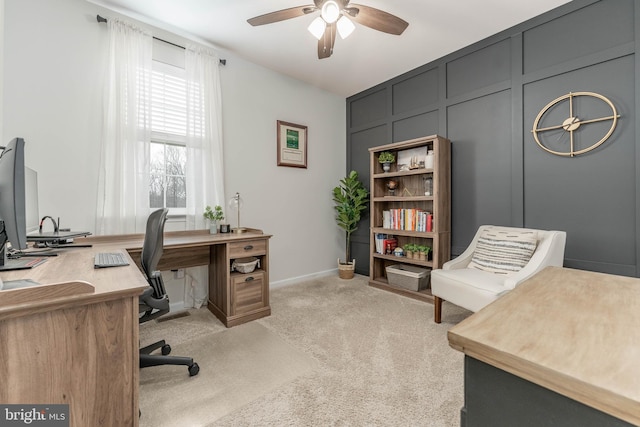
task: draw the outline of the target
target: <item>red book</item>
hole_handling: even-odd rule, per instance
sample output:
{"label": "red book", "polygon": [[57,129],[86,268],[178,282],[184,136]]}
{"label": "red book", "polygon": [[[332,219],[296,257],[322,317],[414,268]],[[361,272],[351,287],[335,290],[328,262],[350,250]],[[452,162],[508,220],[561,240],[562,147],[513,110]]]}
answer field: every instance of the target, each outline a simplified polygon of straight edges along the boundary
{"label": "red book", "polygon": [[427,232],[432,232],[433,230],[433,216],[430,212],[427,216],[427,220],[426,229]]}
{"label": "red book", "polygon": [[383,241],[384,253],[387,254],[392,254],[394,249],[397,247],[397,239],[395,238],[388,238]]}

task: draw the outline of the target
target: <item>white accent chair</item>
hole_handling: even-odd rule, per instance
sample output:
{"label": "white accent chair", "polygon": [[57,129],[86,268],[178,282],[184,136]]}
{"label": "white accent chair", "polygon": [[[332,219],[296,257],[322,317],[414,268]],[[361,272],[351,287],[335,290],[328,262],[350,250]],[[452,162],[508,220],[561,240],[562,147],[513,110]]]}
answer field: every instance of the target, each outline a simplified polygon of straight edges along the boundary
{"label": "white accent chair", "polygon": [[[468,248],[458,257],[445,263],[441,269],[431,271],[431,285],[434,298],[434,323],[441,323],[442,302],[445,300],[475,313],[547,266],[563,266],[566,237],[566,231],[551,231],[520,228],[483,225],[478,230]],[[537,232],[537,245],[529,261],[520,271],[509,274],[499,274],[468,267],[471,261],[479,238],[485,230],[498,231]]]}

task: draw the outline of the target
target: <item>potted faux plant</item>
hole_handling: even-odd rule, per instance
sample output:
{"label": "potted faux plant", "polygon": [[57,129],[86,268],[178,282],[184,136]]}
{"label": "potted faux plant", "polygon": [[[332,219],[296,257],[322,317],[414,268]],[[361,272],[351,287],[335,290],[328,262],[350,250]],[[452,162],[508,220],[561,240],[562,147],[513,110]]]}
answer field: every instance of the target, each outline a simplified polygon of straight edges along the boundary
{"label": "potted faux plant", "polygon": [[205,211],[203,214],[204,218],[209,221],[209,228],[211,234],[217,234],[218,222],[224,219],[224,216],[221,205],[216,205],[213,210],[210,206],[206,206]]}
{"label": "potted faux plant", "polygon": [[336,221],[339,227],[343,229],[346,233],[346,240],[345,263],[338,259],[339,278],[350,279],[354,277],[355,259],[350,262],[350,238],[352,233],[357,229],[362,213],[367,207],[369,193],[358,178],[357,171],[351,171],[346,177],[340,180],[340,184],[333,189],[333,200],[335,204],[334,208],[336,212]]}
{"label": "potted faux plant", "polygon": [[392,152],[384,151],[386,152],[381,152],[378,158],[379,163],[381,163],[383,167],[384,172],[388,172],[390,169],[390,164],[394,162],[395,160],[395,156]]}
{"label": "potted faux plant", "polygon": [[405,253],[406,257],[410,259],[411,258],[413,257],[413,253],[416,249],[416,245],[412,243],[408,243],[403,246]]}
{"label": "potted faux plant", "polygon": [[424,261],[428,260],[428,255],[431,250],[432,249],[428,246],[424,246],[424,245],[418,247],[419,255],[419,260]]}

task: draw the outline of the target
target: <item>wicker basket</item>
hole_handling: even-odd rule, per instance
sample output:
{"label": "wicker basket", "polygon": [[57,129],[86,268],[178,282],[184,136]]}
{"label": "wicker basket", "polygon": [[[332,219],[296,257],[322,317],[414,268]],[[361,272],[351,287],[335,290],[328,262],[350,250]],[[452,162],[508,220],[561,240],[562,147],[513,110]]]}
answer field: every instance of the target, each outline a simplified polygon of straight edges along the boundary
{"label": "wicker basket", "polygon": [[354,277],[355,263],[355,259],[353,260],[351,264],[344,264],[340,263],[340,260],[338,259],[339,278],[344,279],[351,279]]}
{"label": "wicker basket", "polygon": [[243,258],[235,259],[232,264],[232,270],[235,270],[241,273],[249,273],[253,272],[256,267],[259,263],[259,259],[255,257],[249,257],[247,258]]}

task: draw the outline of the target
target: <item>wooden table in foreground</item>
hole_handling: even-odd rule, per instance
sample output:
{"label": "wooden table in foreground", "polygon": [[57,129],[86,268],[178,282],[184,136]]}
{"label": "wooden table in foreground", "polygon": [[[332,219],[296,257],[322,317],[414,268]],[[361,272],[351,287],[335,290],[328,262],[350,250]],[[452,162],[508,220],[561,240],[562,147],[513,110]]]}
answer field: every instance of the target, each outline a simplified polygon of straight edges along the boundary
{"label": "wooden table in foreground", "polygon": [[[0,272],[3,281],[31,279],[39,284],[30,287],[0,291],[0,404],[69,404],[70,426],[138,426],[139,349],[138,297],[148,285],[138,266],[144,235],[122,235],[76,239],[77,244],[93,244],[91,248],[67,248],[34,269]],[[164,253],[159,264],[160,271],[202,265],[209,265],[209,309],[228,327],[269,315],[268,240],[271,236],[251,228],[247,233],[210,235],[208,231],[165,232]],[[131,266],[93,269],[96,252],[127,252],[132,258]],[[230,271],[232,259],[254,255],[262,260],[260,268],[248,275]]]}
{"label": "wooden table in foreground", "polygon": [[96,247],[69,249],[30,270],[2,272],[0,276],[4,280],[31,279],[41,284],[25,288],[0,291],[0,402],[7,404],[69,404],[70,425],[75,427],[94,426],[138,426],[139,343],[138,334],[138,296],[148,285],[144,277],[135,265],[97,270],[93,268],[94,254],[102,249]]}
{"label": "wooden table in foreground", "polygon": [[447,333],[451,347],[465,353],[465,406],[462,411],[462,426],[564,426],[571,427],[640,425],[640,279],[555,267],[549,267],[500,299],[456,325]]}

